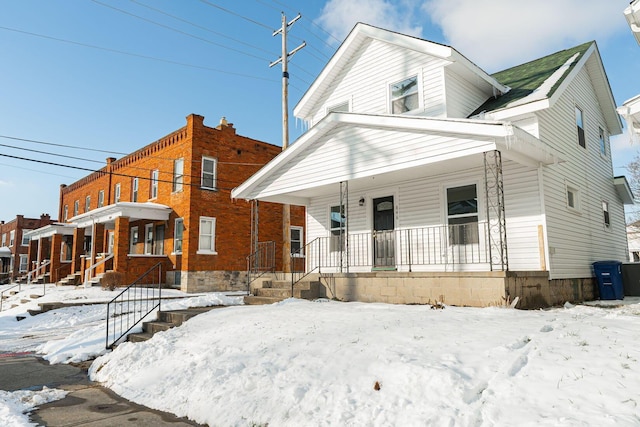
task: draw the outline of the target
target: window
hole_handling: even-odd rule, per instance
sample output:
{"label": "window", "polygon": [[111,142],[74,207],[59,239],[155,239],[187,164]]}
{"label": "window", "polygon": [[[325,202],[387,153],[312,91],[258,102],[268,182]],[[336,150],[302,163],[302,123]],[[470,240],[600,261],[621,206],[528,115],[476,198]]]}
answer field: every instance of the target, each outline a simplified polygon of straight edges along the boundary
{"label": "window", "polygon": [[303,243],[303,227],[295,226],[290,226],[290,245],[291,253],[296,256],[304,256],[304,254],[301,250]]}
{"label": "window", "polygon": [[144,253],[149,255],[153,253],[153,239],[154,235],[153,230],[153,224],[147,224],[146,223],[145,228],[144,252]]}
{"label": "window", "polygon": [[68,220],[68,205],[65,205],[63,211],[64,211],[63,214],[63,220],[66,221]]}
{"label": "window", "polygon": [[215,218],[205,217],[200,217],[199,243],[198,250],[199,253],[215,253]]}
{"label": "window", "polygon": [[107,243],[107,253],[109,254],[113,254],[114,244],[115,246],[115,235],[114,231],[110,231],[108,232]]}
{"label": "window", "polygon": [[182,253],[182,246],[183,234],[184,226],[182,217],[175,220],[174,239],[174,253]]}
{"label": "window", "polygon": [[13,247],[15,242],[15,230],[11,230],[9,234],[9,247]]}
{"label": "window", "polygon": [[6,233],[3,233],[2,236],[1,244],[0,246],[6,246]]}
{"label": "window", "polygon": [[23,272],[27,272],[28,266],[28,255],[26,254],[20,254],[19,257],[19,263],[20,261],[19,268],[19,272],[21,273]]}
{"label": "window", "polygon": [[182,158],[174,160],[173,184],[173,192],[177,192],[182,190],[183,186],[184,176],[184,163]]}
{"label": "window", "polygon": [[567,205],[568,207],[572,209],[579,210],[580,208],[579,192],[577,188],[570,185],[567,185],[566,189]]}
{"label": "window", "polygon": [[155,236],[153,246],[153,255],[164,255],[164,229],[165,229],[164,225],[157,225],[155,229]]}
{"label": "window", "polygon": [[75,200],[77,201],[74,201],[73,215],[74,217],[78,215],[79,213],[79,200]]}
{"label": "window", "polygon": [[610,227],[610,219],[609,206],[608,202],[604,201],[602,203],[603,214],[604,224],[606,228]]}
{"label": "window", "polygon": [[24,246],[28,246],[30,241],[30,237],[25,235],[28,232],[32,230],[27,229],[23,229],[22,232],[22,238],[21,245]]}
{"label": "window", "polygon": [[138,236],[139,238],[138,232],[138,228],[139,227],[135,226],[130,228],[130,244],[129,253],[131,254],[135,254],[136,252],[136,248],[138,241]]}
{"label": "window", "polygon": [[98,205],[97,207],[99,208],[104,206],[104,190],[100,190],[98,194]]}
{"label": "window", "polygon": [[216,190],[216,179],[217,159],[208,157],[202,157],[202,169],[201,186],[202,188]]}
{"label": "window", "polygon": [[586,149],[585,135],[583,117],[583,113],[581,109],[576,106],[575,110],[576,116],[576,122],[578,137],[578,141],[580,146]]}
{"label": "window", "polygon": [[606,156],[606,141],[605,132],[600,126],[599,131],[599,138],[600,152],[602,156]]}
{"label": "window", "polygon": [[137,202],[138,200],[138,193],[139,181],[137,177],[136,177],[132,179],[132,190],[131,201],[133,202]]}
{"label": "window", "polygon": [[346,217],[346,213],[343,205],[330,206],[330,251],[334,252],[343,250],[345,245]]}
{"label": "window", "polygon": [[85,203],[85,212],[89,212],[90,210],[91,197],[90,196],[86,196]]}
{"label": "window", "polygon": [[120,183],[116,183],[114,189],[114,203],[116,203],[120,202],[121,196],[121,187]]}
{"label": "window", "polygon": [[414,76],[390,85],[391,97],[391,108],[392,114],[400,114],[418,109],[419,107],[418,80],[416,75]]}
{"label": "window", "polygon": [[158,188],[159,174],[159,170],[156,169],[151,172],[151,176],[150,195],[150,199],[154,199],[158,197]]}
{"label": "window", "polygon": [[449,231],[449,243],[453,245],[475,244],[479,243],[478,224],[478,202],[476,184],[463,186],[447,188],[447,216]]}

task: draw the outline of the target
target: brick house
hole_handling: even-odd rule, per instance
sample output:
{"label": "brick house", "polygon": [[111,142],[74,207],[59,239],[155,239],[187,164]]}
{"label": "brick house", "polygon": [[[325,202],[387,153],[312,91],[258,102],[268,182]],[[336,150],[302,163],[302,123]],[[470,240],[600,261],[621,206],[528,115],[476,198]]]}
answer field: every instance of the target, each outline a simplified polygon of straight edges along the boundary
{"label": "brick house", "polygon": [[16,218],[8,222],[0,221],[0,283],[5,280],[12,280],[16,278],[20,275],[26,273],[30,270],[30,265],[28,261],[29,239],[27,232],[44,226],[53,223],[49,214],[43,214],[38,218],[26,218],[22,215],[17,215]]}
{"label": "brick house", "polygon": [[[33,241],[30,256],[36,262],[44,258],[42,250],[50,252],[51,265],[49,281],[56,282],[68,276],[78,283],[94,278],[98,280],[103,272],[111,271],[122,272],[124,285],[131,283],[152,267],[161,265],[163,280],[166,284],[190,292],[246,289],[247,257],[258,240],[274,242],[275,252],[282,249],[282,205],[270,203],[259,204],[260,229],[252,232],[252,205],[245,201],[230,199],[230,190],[241,183],[281,152],[280,147],[236,134],[235,128],[223,118],[216,128],[204,126],[204,117],[193,114],[188,116],[186,126],[120,159],[108,158],[105,167],[69,185],[61,185],[59,212],[61,223],[32,232]],[[304,208],[292,208],[292,228],[299,232],[304,222]],[[281,261],[272,266],[281,270]],[[61,266],[68,266],[68,273],[62,270]],[[274,254],[273,259],[278,260],[282,257]]]}

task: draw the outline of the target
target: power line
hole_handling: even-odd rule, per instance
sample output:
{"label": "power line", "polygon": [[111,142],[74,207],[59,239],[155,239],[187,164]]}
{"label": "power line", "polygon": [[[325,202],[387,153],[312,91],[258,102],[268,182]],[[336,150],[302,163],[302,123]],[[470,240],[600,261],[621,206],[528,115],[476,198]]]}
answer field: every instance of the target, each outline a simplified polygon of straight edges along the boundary
{"label": "power line", "polygon": [[247,21],[259,26],[265,28],[270,31],[272,30],[271,26],[262,23],[242,15],[222,7],[209,1],[205,0],[199,0],[203,3],[207,5],[218,9]]}
{"label": "power line", "polygon": [[49,172],[45,172],[41,170],[26,168],[4,163],[0,163],[0,166],[4,166],[22,170],[33,172],[35,172],[47,175],[57,176],[65,178],[74,179],[78,179],[75,177],[65,175],[57,174]]}
{"label": "power line", "polygon": [[35,140],[16,137],[4,135],[0,135],[0,138],[2,138],[33,143],[59,147],[76,149],[88,151],[99,152],[110,154],[124,155],[128,155],[130,153],[126,153],[111,151],[96,149],[84,147],[68,145],[47,142]]}
{"label": "power line", "polygon": [[202,66],[176,61],[159,58],[151,56],[133,53],[115,49],[98,46],[45,35],[11,28],[2,26],[0,26],[0,29],[56,41],[104,51],[151,60],[198,69],[205,70],[230,75],[275,83],[279,83],[279,81],[262,77],[240,73],[232,72],[214,68]]}

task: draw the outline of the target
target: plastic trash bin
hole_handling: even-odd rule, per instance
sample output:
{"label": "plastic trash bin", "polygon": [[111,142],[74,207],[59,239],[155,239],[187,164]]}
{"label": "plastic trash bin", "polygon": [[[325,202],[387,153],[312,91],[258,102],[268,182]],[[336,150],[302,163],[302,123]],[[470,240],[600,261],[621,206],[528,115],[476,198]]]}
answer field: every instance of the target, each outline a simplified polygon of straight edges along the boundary
{"label": "plastic trash bin", "polygon": [[640,296],[640,263],[622,263],[622,273],[624,292],[624,296]]}
{"label": "plastic trash bin", "polygon": [[624,291],[621,268],[622,263],[618,261],[599,261],[592,264],[597,281],[601,301],[602,300],[622,300],[624,297]]}

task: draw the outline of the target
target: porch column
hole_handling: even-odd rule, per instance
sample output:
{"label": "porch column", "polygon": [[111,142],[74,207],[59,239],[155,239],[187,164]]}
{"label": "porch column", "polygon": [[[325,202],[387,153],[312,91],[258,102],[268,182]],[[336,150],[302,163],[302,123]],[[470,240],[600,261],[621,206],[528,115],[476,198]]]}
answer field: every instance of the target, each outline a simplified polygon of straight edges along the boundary
{"label": "porch column", "polygon": [[94,224],[94,238],[92,246],[93,250],[93,259],[95,263],[95,257],[98,253],[102,253],[106,252],[105,245],[105,224]]}
{"label": "porch column", "polygon": [[126,273],[129,249],[129,217],[117,217],[115,221],[113,259],[113,270],[123,272],[121,273]]}
{"label": "porch column", "polygon": [[504,198],[503,175],[501,156],[500,151],[495,150],[483,153],[484,157],[485,186],[487,227],[489,256],[489,259],[492,271],[504,271],[508,270],[508,261],[506,231],[506,222],[504,206]]}
{"label": "porch column", "polygon": [[59,270],[62,264],[61,261],[61,252],[63,236],[62,234],[55,234],[51,237],[50,264],[50,283],[57,283],[60,279],[59,275],[60,271]]}
{"label": "porch column", "polygon": [[37,280],[37,277],[41,274],[40,267],[42,260],[43,260],[44,250],[45,245],[43,244],[43,240],[41,237],[38,241],[37,257],[36,262],[37,260],[36,266],[35,277]]}
{"label": "porch column", "polygon": [[37,259],[38,249],[38,243],[40,238],[39,237],[36,241],[35,239],[29,241],[28,257],[27,272],[30,272],[33,268],[34,263]]}
{"label": "porch column", "polygon": [[72,250],[72,259],[71,274],[81,271],[81,255],[83,255],[84,235],[84,228],[78,228],[80,227],[74,229],[73,237]]}

